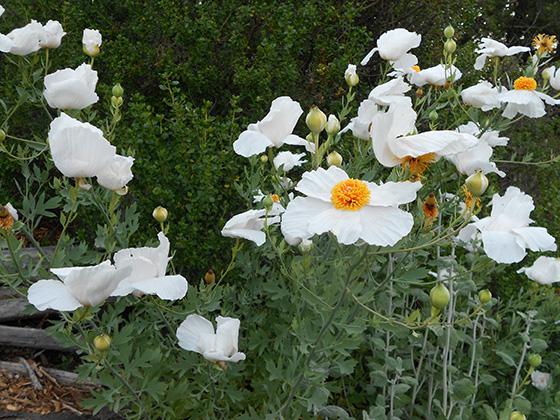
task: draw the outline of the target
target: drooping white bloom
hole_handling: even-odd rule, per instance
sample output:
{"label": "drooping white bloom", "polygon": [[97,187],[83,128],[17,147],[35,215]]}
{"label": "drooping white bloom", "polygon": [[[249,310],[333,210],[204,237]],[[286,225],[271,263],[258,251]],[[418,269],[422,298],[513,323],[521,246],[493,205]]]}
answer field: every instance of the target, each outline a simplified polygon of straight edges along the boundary
{"label": "drooping white bloom", "polygon": [[504,196],[494,195],[490,203],[492,210],[489,216],[470,224],[459,233],[458,238],[464,242],[469,242],[479,231],[484,250],[488,257],[499,263],[515,263],[521,261],[526,255],[528,248],[534,251],[555,251],[557,247],[554,238],[547,232],[546,228],[529,226],[533,221],[528,217],[534,208],[533,199],[516,187],[510,186],[506,191]]}
{"label": "drooping white bloom", "polygon": [[259,210],[250,210],[233,216],[225,225],[221,232],[223,236],[234,238],[243,238],[253,241],[257,246],[261,246],[266,240],[266,234],[262,231],[266,218],[268,226],[269,225],[280,222],[280,220],[277,213],[272,211],[266,216],[266,209],[261,209]]}
{"label": "drooping white bloom", "polygon": [[[392,62],[395,68],[410,67],[418,62],[413,54],[408,53],[410,49],[418,47],[421,42],[421,35],[409,31],[403,28],[397,28],[384,33],[380,37],[377,41],[377,46],[371,50],[361,62],[361,65],[366,65],[369,61],[375,52],[379,52],[379,55],[384,59]],[[406,65],[401,64],[401,60],[407,61]],[[414,64],[410,64],[410,62],[414,62]]]}
{"label": "drooping white bloom", "polygon": [[264,152],[267,148],[273,146],[278,148],[284,144],[295,145],[303,145],[310,150],[314,150],[308,141],[291,133],[296,125],[299,118],[304,112],[298,102],[294,101],[288,97],[279,97],[273,101],[269,112],[264,119],[254,124],[250,124],[247,130],[243,132],[233,144],[234,151],[241,156],[247,157]]}
{"label": "drooping white bloom", "polygon": [[409,106],[403,103],[395,103],[390,106],[388,111],[377,113],[373,118],[370,130],[374,153],[379,162],[386,167],[392,167],[405,164],[410,161],[418,158],[424,162],[428,163],[437,161],[443,156],[454,154],[464,151],[477,144],[477,138],[469,134],[452,131],[429,131],[417,134],[407,135],[415,131],[416,112]]}
{"label": "drooping white bloom", "polygon": [[389,182],[381,185],[349,178],[345,171],[333,165],[328,170],[321,168],[304,174],[296,189],[307,196],[297,197],[289,203],[282,217],[281,228],[283,234],[288,238],[308,239],[315,235],[332,232],[341,243],[350,245],[362,240],[371,245],[392,246],[409,233],[413,225],[413,217],[398,206],[415,200],[417,191],[421,188],[421,182]]}
{"label": "drooping white bloom", "polygon": [[115,155],[112,161],[103,168],[97,175],[97,179],[98,183],[109,190],[116,191],[126,192],[128,182],[132,180],[133,176],[131,168],[134,162],[134,158],[119,155]]}
{"label": "drooping white bloom", "polygon": [[81,267],[54,268],[49,270],[61,280],[40,280],[28,289],[28,299],[38,310],[53,309],[63,311],[72,311],[83,306],[96,306],[103,302],[115,289],[121,280],[130,274],[130,268],[118,268],[113,265],[107,260],[95,266]]}
{"label": "drooping white bloom", "polygon": [[278,155],[274,158],[273,163],[276,169],[279,170],[282,166],[282,171],[286,172],[292,169],[297,166],[300,166],[308,161],[304,160],[300,160],[307,155],[306,153],[294,154],[288,151],[278,152]]}
{"label": "drooping white bloom", "polygon": [[[465,175],[472,175],[477,171],[481,171],[485,174],[494,172],[503,178],[506,174],[498,169],[495,163],[490,161],[494,149],[488,144],[487,139],[491,137],[482,135],[478,140],[476,145],[462,152],[444,157],[456,166],[458,172]],[[473,125],[464,125],[457,128],[457,132],[471,134],[475,136],[479,136],[481,132],[475,124],[471,122]]]}
{"label": "drooping white bloom", "polygon": [[498,98],[503,102],[508,103],[502,115],[507,118],[512,119],[519,113],[527,116],[531,118],[540,118],[546,114],[545,103],[551,105],[556,105],[560,104],[560,101],[553,98],[545,93],[534,90],[519,89],[509,90],[503,89]]}
{"label": "drooping white bloom", "polygon": [[560,260],[552,257],[540,256],[531,267],[524,267],[518,270],[517,273],[524,273],[532,280],[545,285],[560,282]]}
{"label": "drooping white bloom", "polygon": [[83,123],[63,113],[51,122],[48,136],[50,148],[53,160],[57,168],[67,177],[83,178],[96,176],[103,168],[113,160],[117,149],[105,139],[101,130],[88,123]]}
{"label": "drooping white bloom", "polygon": [[549,78],[549,82],[552,88],[556,90],[560,90],[560,68],[558,69],[557,70],[555,66],[552,66],[542,71],[544,77],[545,75]]}
{"label": "drooping white bloom", "polygon": [[34,20],[33,20],[24,27],[15,29],[6,35],[0,34],[0,51],[16,55],[23,56],[39,50],[41,47],[41,43],[47,39],[47,34],[42,24]]}
{"label": "drooping white bloom", "polygon": [[368,99],[382,106],[388,106],[396,102],[404,102],[409,105],[412,106],[412,101],[410,97],[403,95],[410,90],[411,86],[404,81],[402,77],[398,77],[383,84],[377,86],[369,93]]}
{"label": "drooping white bloom", "polygon": [[447,68],[444,64],[440,64],[417,72],[416,71],[409,73],[409,78],[410,82],[419,87],[429,84],[435,86],[443,86],[448,81],[458,81],[462,76],[461,71],[456,67],[452,65],[451,68]]}
{"label": "drooping white bloom", "polygon": [[83,34],[82,41],[84,49],[91,56],[95,56],[99,54],[99,48],[102,43],[102,36],[99,30],[93,29],[84,29]]}
{"label": "drooping white bloom", "polygon": [[115,266],[120,269],[128,268],[130,271],[130,275],[123,279],[112,293],[111,296],[125,296],[132,293],[136,295],[145,294],[155,294],[162,299],[169,300],[174,300],[181,299],[187,294],[188,284],[184,277],[180,275],[166,275],[168,262],[172,259],[169,256],[170,244],[168,238],[161,232],[157,235],[161,245],[157,247],[152,247],[130,248],[120,250],[114,256]]}
{"label": "drooping white bloom", "polygon": [[196,352],[202,355],[206,359],[212,361],[235,362],[245,360],[246,356],[244,353],[238,351],[238,342],[240,322],[239,319],[218,316],[216,319],[217,327],[215,332],[212,323],[203,317],[195,314],[190,314],[181,324],[177,330],[176,334],[179,341],[179,346],[186,350]]}
{"label": "drooping white bloom", "polygon": [[501,101],[499,97],[499,93],[497,88],[492,86],[488,81],[482,81],[475,85],[461,91],[461,96],[464,102],[469,105],[482,110],[483,111],[488,111],[495,108],[499,108],[501,105]]}
{"label": "drooping white bloom", "polygon": [[364,140],[370,140],[370,135],[369,130],[375,115],[380,112],[377,104],[373,101],[369,99],[365,99],[360,105],[358,109],[357,116],[351,119],[350,123],[341,131],[341,134],[349,130],[351,130],[354,136]]}
{"label": "drooping white bloom", "polygon": [[62,39],[66,34],[63,29],[61,24],[57,21],[49,20],[43,27],[46,37],[40,41],[40,46],[43,48],[47,48],[51,49],[59,47]]}
{"label": "drooping white bloom", "polygon": [[531,374],[531,379],[532,385],[536,388],[540,390],[544,390],[546,389],[548,385],[548,381],[550,380],[551,374],[538,371],[539,370],[534,370]]}
{"label": "drooping white bloom", "polygon": [[47,102],[52,108],[65,109],[82,109],[98,101],[98,95],[94,92],[98,81],[97,71],[93,70],[90,65],[85,63],[74,69],[69,68],[56,71],[56,72],[45,76],[44,81],[45,89],[43,93]]}
{"label": "drooping white bloom", "polygon": [[502,43],[488,38],[482,38],[481,42],[478,49],[474,51],[479,54],[475,62],[474,67],[476,70],[480,70],[484,67],[487,57],[496,57],[511,56],[522,52],[526,52],[531,51],[529,47],[516,46],[512,47],[508,47]]}

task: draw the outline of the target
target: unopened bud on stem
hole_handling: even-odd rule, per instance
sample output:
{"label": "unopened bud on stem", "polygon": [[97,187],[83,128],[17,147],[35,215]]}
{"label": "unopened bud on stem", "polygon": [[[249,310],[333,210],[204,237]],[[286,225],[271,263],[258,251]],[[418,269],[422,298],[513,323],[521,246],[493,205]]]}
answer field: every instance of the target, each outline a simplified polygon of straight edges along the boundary
{"label": "unopened bud on stem", "polygon": [[325,127],[327,122],[327,118],[324,112],[321,111],[317,106],[313,106],[310,110],[306,118],[306,123],[308,127],[312,133],[319,134]]}
{"label": "unopened bud on stem", "polygon": [[480,197],[486,190],[489,184],[488,178],[484,174],[482,171],[477,171],[468,177],[465,182],[468,189],[471,194],[475,197]]}
{"label": "unopened bud on stem", "polygon": [[161,206],[157,206],[154,210],[152,214],[155,220],[161,223],[165,221],[167,221],[166,220],[168,216],[168,211],[164,208]]}

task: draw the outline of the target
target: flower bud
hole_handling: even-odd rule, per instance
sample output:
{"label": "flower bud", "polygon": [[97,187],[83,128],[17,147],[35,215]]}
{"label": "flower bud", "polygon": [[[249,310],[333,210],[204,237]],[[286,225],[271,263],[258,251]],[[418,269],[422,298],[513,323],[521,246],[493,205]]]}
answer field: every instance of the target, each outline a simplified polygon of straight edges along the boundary
{"label": "flower bud", "polygon": [[479,292],[478,296],[481,303],[481,304],[485,304],[491,301],[492,296],[491,292],[485,289]]}
{"label": "flower bud", "polygon": [[456,43],[453,39],[449,39],[445,42],[444,47],[445,51],[451,54],[452,53],[454,53],[456,49]]}
{"label": "flower bud", "polygon": [[96,349],[102,353],[104,353],[109,347],[111,343],[111,339],[108,335],[104,334],[103,334],[96,336],[93,342],[94,345]]}
{"label": "flower bud", "polygon": [[549,72],[550,68],[547,68],[543,70],[541,75],[542,75],[543,80],[547,81],[548,80],[551,78],[551,74]]}
{"label": "flower bud", "polygon": [[298,246],[299,249],[301,253],[305,253],[309,252],[312,248],[313,247],[313,243],[312,240],[306,239],[302,239],[301,243]]}
{"label": "flower bud", "polygon": [[123,98],[122,97],[112,96],[111,101],[113,107],[116,108],[117,108],[121,106],[123,102]]}
{"label": "flower bud", "polygon": [[348,85],[348,86],[352,87],[358,84],[359,80],[359,77],[356,72],[356,65],[350,64],[349,64],[347,69],[345,72],[345,79]]}
{"label": "flower bud", "polygon": [[270,212],[275,202],[273,198],[269,193],[263,200],[263,204],[268,213],[269,212]]}
{"label": "flower bud", "polygon": [[431,111],[429,115],[429,119],[433,122],[435,122],[438,118],[439,117],[438,113],[434,110],[435,111]]}
{"label": "flower bud", "polygon": [[317,134],[321,132],[325,128],[327,120],[326,116],[317,106],[313,106],[310,110],[306,118],[306,123],[311,132]]}
{"label": "flower bud", "polygon": [[340,123],[338,119],[335,115],[331,114],[328,118],[325,128],[326,131],[328,135],[334,136],[339,132],[341,128]]}
{"label": "flower bud", "polygon": [[526,420],[526,416],[522,413],[518,411],[515,411],[510,414],[509,420]]}
{"label": "flower bud", "polygon": [[533,354],[535,353],[528,355],[528,361],[530,365],[531,366],[535,368],[539,366],[540,365],[542,361],[542,357],[538,354]]}
{"label": "flower bud", "polygon": [[215,280],[215,274],[213,270],[213,269],[209,268],[204,277],[206,284],[212,284]]}
{"label": "flower bud", "polygon": [[470,193],[475,197],[480,197],[486,190],[489,184],[488,178],[484,174],[482,171],[477,171],[468,177],[465,182]]}
{"label": "flower bud", "polygon": [[423,90],[421,87],[417,89],[416,94],[417,97],[421,97],[423,94]]}
{"label": "flower bud", "polygon": [[261,155],[260,159],[261,163],[266,164],[268,161],[268,159],[267,155],[263,155],[265,154]]}
{"label": "flower bud", "polygon": [[167,221],[166,220],[168,216],[168,211],[164,208],[161,206],[157,206],[154,210],[152,214],[155,220],[161,223],[165,221]]}
{"label": "flower bud", "polygon": [[4,130],[0,129],[0,143],[4,142],[5,138],[6,138],[6,134]]}
{"label": "flower bud", "polygon": [[117,83],[112,89],[112,95],[116,97],[122,97],[124,92],[124,91],[120,83]]}
{"label": "flower bud", "polygon": [[444,36],[447,38],[452,38],[454,35],[454,28],[450,25],[448,25],[444,30]]}
{"label": "flower bud", "polygon": [[334,151],[327,156],[327,162],[329,166],[335,166],[340,167],[343,161],[342,157],[338,152]]}
{"label": "flower bud", "polygon": [[430,301],[433,307],[440,310],[446,307],[449,302],[450,298],[450,293],[446,286],[442,283],[438,283],[437,285],[432,288],[429,295],[430,297]]}
{"label": "flower bud", "polygon": [[100,52],[99,46],[97,45],[92,46],[92,50],[90,53],[90,50],[85,46],[87,45],[83,44],[83,50],[85,54],[93,58],[94,57],[98,56]]}

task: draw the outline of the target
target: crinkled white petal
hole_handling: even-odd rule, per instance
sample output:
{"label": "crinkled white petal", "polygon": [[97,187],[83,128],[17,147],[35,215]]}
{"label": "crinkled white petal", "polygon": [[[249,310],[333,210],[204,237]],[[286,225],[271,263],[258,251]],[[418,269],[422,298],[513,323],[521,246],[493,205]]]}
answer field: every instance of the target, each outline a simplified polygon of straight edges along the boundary
{"label": "crinkled white petal", "polygon": [[519,262],[526,256],[526,252],[523,241],[520,242],[519,238],[512,233],[500,231],[483,231],[481,234],[484,250],[488,257],[499,263],[505,263],[507,264]]}
{"label": "crinkled white petal", "polygon": [[552,257],[540,256],[533,264],[531,267],[524,267],[518,270],[517,273],[525,273],[530,279],[542,284],[550,284],[560,282],[560,260]]}
{"label": "crinkled white petal", "polygon": [[72,311],[82,306],[83,306],[74,296],[64,284],[63,282],[56,280],[40,280],[28,288],[28,301],[32,304],[39,310],[52,309],[62,311]]}
{"label": "crinkled white petal", "polygon": [[186,350],[193,351],[201,354],[208,349],[201,347],[200,339],[201,335],[214,335],[214,328],[211,322],[203,317],[196,314],[191,314],[182,322],[177,330],[176,334],[179,341],[179,346]]}
{"label": "crinkled white petal", "polygon": [[279,154],[274,158],[273,162],[276,169],[279,170],[281,167],[284,172],[286,172],[290,170],[297,166],[300,166],[308,161],[301,159],[307,155],[304,153],[296,154],[286,151],[277,153]]}
{"label": "crinkled white petal", "polygon": [[167,275],[165,276],[148,278],[134,282],[132,285],[135,291],[145,294],[156,295],[160,298],[166,300],[175,300],[184,298],[188,289],[188,282],[182,275]]}
{"label": "crinkled white petal", "polygon": [[262,217],[266,215],[266,210],[250,210],[234,216],[227,222],[221,232],[223,236],[235,238],[242,238],[250,240],[254,242],[260,247],[266,240],[266,236],[262,229],[264,226],[264,220]]}

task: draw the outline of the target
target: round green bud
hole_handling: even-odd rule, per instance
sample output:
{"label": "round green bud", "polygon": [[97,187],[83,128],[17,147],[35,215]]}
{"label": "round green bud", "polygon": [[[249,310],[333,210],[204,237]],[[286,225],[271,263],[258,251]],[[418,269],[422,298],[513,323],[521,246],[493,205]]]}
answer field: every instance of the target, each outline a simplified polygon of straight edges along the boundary
{"label": "round green bud", "polygon": [[437,112],[435,110],[430,112],[429,116],[428,116],[431,121],[434,122],[438,119],[439,116]]}
{"label": "round green bud", "polygon": [[491,292],[485,289],[483,290],[481,290],[478,295],[480,300],[481,304],[485,304],[491,301],[492,296]]}
{"label": "round green bud", "polygon": [[451,39],[454,35],[454,28],[450,25],[448,25],[444,30],[444,36],[449,39],[450,37]]}
{"label": "round green bud", "polygon": [[324,112],[321,111],[317,106],[313,106],[310,110],[306,118],[306,123],[311,132],[317,134],[324,130],[327,122],[327,118]]}
{"label": "round green bud", "polygon": [[468,189],[474,197],[480,197],[486,190],[489,184],[488,178],[484,174],[482,171],[477,171],[468,177],[465,182]]}
{"label": "round green bud", "polygon": [[342,165],[343,159],[342,157],[338,152],[334,151],[327,156],[327,162],[329,166],[335,166],[340,167],[341,163]]}
{"label": "round green bud", "polygon": [[269,194],[263,199],[263,203],[266,210],[269,211],[271,210],[274,204],[274,200],[270,194]]}
{"label": "round green bud", "polygon": [[117,83],[112,89],[112,95],[116,97],[122,97],[124,92],[124,91],[120,83]]}
{"label": "round green bud", "polygon": [[333,136],[337,134],[340,131],[341,127],[340,123],[337,117],[332,114],[328,116],[328,119],[325,127],[326,133],[332,136]]}
{"label": "round green bud", "polygon": [[167,209],[166,209],[161,206],[157,206],[154,210],[152,214],[155,220],[161,223],[165,221],[166,221],[167,217],[168,217],[168,213]]}
{"label": "round green bud", "polygon": [[6,134],[4,130],[0,129],[0,143],[4,141],[6,138]]}
{"label": "round green bud", "polygon": [[526,416],[522,413],[518,411],[515,411],[510,414],[509,420],[526,420]]}
{"label": "round green bud", "polygon": [[445,51],[451,54],[452,53],[454,53],[456,49],[456,43],[453,39],[449,39],[445,42],[444,47]]}
{"label": "round green bud", "polygon": [[442,283],[438,283],[437,285],[432,288],[429,295],[430,297],[430,301],[433,307],[440,310],[446,307],[449,302],[450,298],[450,293],[446,286]]}
{"label": "round green bud", "polygon": [[531,366],[535,368],[539,366],[542,362],[542,357],[538,354],[533,353],[528,356],[528,361],[530,365]]}
{"label": "round green bud", "polygon": [[261,155],[260,159],[261,163],[263,163],[264,164],[268,162],[268,158],[267,155]]}
{"label": "round green bud", "polygon": [[103,334],[96,336],[93,342],[94,345],[97,350],[103,353],[108,349],[111,343],[111,339],[108,335],[104,334]]}
{"label": "round green bud", "polygon": [[123,103],[123,99],[122,97],[112,96],[111,101],[113,107],[116,108],[120,107]]}

